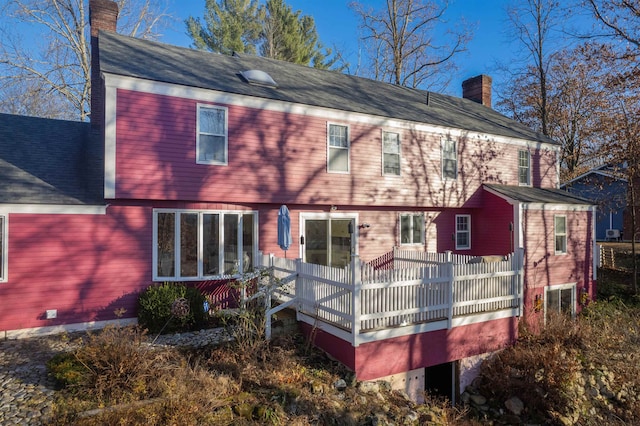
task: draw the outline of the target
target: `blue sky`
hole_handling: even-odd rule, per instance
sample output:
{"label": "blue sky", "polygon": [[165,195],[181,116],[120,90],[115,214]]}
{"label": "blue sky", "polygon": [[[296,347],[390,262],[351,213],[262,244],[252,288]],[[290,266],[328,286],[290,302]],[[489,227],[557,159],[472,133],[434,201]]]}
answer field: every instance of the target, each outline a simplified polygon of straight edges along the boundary
{"label": "blue sky", "polygon": [[[452,0],[445,18],[453,24],[459,23],[462,17],[470,24],[475,26],[474,37],[468,45],[468,51],[461,54],[457,59],[459,70],[452,80],[448,93],[461,96],[461,84],[463,80],[481,74],[491,75],[494,79],[494,91],[501,82],[500,74],[496,66],[497,62],[508,63],[512,61],[515,53],[508,40],[505,9],[509,0]],[[322,43],[328,46],[335,46],[342,51],[354,70],[358,60],[358,18],[348,6],[351,0],[285,0],[295,10],[301,10],[302,14],[313,16]],[[173,29],[165,31],[161,41],[174,45],[189,46],[191,41],[185,32],[183,22],[188,16],[201,17],[204,12],[204,0],[171,0],[170,11],[177,20]],[[377,8],[384,4],[384,0],[362,1]]]}

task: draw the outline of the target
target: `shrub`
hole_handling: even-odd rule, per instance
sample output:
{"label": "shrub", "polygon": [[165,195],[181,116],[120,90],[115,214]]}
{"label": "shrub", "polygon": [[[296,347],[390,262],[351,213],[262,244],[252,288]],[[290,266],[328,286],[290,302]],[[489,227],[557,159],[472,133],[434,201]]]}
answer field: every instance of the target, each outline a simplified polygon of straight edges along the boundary
{"label": "shrub", "polygon": [[77,386],[83,384],[85,381],[88,370],[73,354],[64,352],[65,353],[58,353],[46,363],[50,377],[53,377],[58,385],[63,388]]}
{"label": "shrub", "polygon": [[[203,307],[206,300],[203,294],[196,288],[188,287],[181,283],[174,283],[166,282],[162,284],[150,286],[141,294],[138,301],[139,305],[138,316],[139,323],[153,333],[165,333],[187,331],[204,327],[207,323],[209,312],[205,312]],[[187,315],[172,315],[172,306],[175,301],[183,298],[188,301],[189,309]]]}

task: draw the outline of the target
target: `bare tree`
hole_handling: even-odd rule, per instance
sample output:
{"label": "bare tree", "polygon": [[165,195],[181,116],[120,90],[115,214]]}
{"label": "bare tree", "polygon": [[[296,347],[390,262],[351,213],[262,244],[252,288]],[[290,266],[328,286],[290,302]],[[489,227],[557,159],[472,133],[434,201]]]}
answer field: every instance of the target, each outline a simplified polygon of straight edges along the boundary
{"label": "bare tree", "polygon": [[634,260],[633,271],[633,292],[638,295],[637,277],[638,273],[638,263],[636,257],[636,241],[639,237],[638,218],[639,191],[638,184],[640,177],[640,163],[638,159],[640,155],[640,80],[637,75],[633,75],[629,73],[621,73],[611,76],[606,85],[608,96],[608,114],[601,117],[601,136],[603,140],[603,150],[610,162],[618,167],[626,176],[629,186],[627,196],[627,207],[630,221],[632,250]]}
{"label": "bare tree", "polygon": [[601,25],[602,25],[604,33],[598,35],[625,41],[633,45],[636,51],[640,48],[640,3],[637,1],[623,0],[585,0],[583,3]]}
{"label": "bare tree", "polygon": [[351,3],[350,7],[360,16],[360,27],[363,33],[361,40],[365,46],[367,56],[363,65],[366,70],[363,74],[374,79],[404,86],[437,89],[446,87],[455,68],[454,56],[466,49],[466,45],[472,37],[472,30],[461,21],[459,28],[448,27],[444,37],[436,38],[436,29],[447,24],[445,16],[448,6],[446,1],[441,5],[434,1],[422,0],[387,0],[384,8],[377,10],[358,2]]}
{"label": "bare tree", "polygon": [[[0,93],[15,96],[1,104],[6,108],[8,103],[25,114],[60,118],[86,120],[90,112],[90,48],[88,0],[8,0],[0,10],[4,16],[10,18],[10,28],[3,28],[0,37]],[[161,8],[162,3],[151,0],[119,0],[118,32],[141,38],[155,38],[168,16]],[[45,95],[52,104],[52,109],[33,108],[33,100]],[[39,35],[38,41],[29,40],[25,43],[23,37],[33,37],[34,33]],[[21,34],[20,28],[25,28],[28,32]],[[41,107],[47,103],[42,101]]]}
{"label": "bare tree", "polygon": [[601,164],[600,141],[598,130],[598,116],[606,113],[606,94],[603,86],[603,82],[610,70],[606,62],[601,60],[600,52],[605,48],[599,45],[585,44],[573,48],[560,51],[553,61],[548,76],[548,131],[551,138],[560,142],[562,147],[560,160],[561,170],[561,181],[569,180],[593,167]]}
{"label": "bare tree", "polygon": [[536,90],[534,109],[533,122],[528,124],[536,124],[533,128],[537,129],[545,135],[549,135],[548,123],[549,119],[548,92],[548,75],[552,57],[551,50],[548,45],[552,35],[552,31],[561,23],[560,5],[554,0],[525,0],[507,8],[507,13],[513,34],[525,52],[525,65],[517,72],[514,87],[520,86],[524,82]]}

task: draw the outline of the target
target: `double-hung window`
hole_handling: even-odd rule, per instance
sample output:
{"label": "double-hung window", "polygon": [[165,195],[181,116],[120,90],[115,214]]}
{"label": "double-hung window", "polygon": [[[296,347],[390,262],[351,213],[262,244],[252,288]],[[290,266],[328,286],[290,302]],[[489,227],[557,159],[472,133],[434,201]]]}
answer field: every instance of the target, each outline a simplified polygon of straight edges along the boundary
{"label": "double-hung window", "polygon": [[456,215],[455,242],[455,246],[456,250],[471,249],[471,215]]}
{"label": "double-hung window", "polygon": [[196,155],[198,164],[203,164],[224,165],[228,164],[228,153],[227,108],[199,104],[197,108],[197,132]]}
{"label": "double-hung window", "polygon": [[7,281],[7,227],[8,229],[6,216],[0,215],[0,282],[4,282]]}
{"label": "double-hung window", "polygon": [[383,155],[383,175],[400,175],[400,138],[398,133],[389,132],[383,131],[382,135]]}
{"label": "double-hung window", "polygon": [[525,186],[530,185],[530,177],[531,173],[530,168],[530,154],[528,150],[518,150],[518,164],[519,184]]}
{"label": "double-hung window", "polygon": [[554,217],[554,225],[555,247],[555,254],[567,254],[567,235],[566,216],[561,216],[559,215]]}
{"label": "double-hung window", "polygon": [[153,246],[154,280],[174,280],[207,279],[214,277],[231,276],[252,271],[257,252],[257,212],[202,211],[158,209],[153,212],[154,231]]}
{"label": "double-hung window", "polygon": [[424,235],[425,235],[424,229],[425,221],[423,214],[402,214],[400,217],[400,237],[401,245],[413,245],[424,244],[425,239]]}
{"label": "double-hung window", "polygon": [[328,123],[328,172],[349,173],[349,153],[350,149],[349,132],[348,126]]}
{"label": "double-hung window", "polygon": [[442,173],[443,179],[450,179],[454,180],[457,179],[457,152],[456,141],[449,138],[450,137],[446,137],[442,139]]}

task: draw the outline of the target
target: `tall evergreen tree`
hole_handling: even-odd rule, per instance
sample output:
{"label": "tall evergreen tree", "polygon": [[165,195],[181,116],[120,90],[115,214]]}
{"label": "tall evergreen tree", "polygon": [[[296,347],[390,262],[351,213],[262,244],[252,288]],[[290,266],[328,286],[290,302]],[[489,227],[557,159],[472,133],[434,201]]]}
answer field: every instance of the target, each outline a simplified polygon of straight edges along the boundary
{"label": "tall evergreen tree", "polygon": [[206,49],[219,53],[230,54],[234,52],[255,54],[261,36],[260,13],[257,0],[205,0],[205,10],[204,23],[198,18],[190,17],[186,20],[187,32],[193,40],[193,46],[199,49]]}
{"label": "tall evergreen tree", "polygon": [[191,17],[186,20],[187,30],[194,42],[194,47],[227,54],[234,52],[247,53],[258,53],[263,56],[318,68],[327,69],[333,67],[339,59],[339,55],[332,56],[331,50],[323,47],[319,40],[313,17],[304,15],[299,11],[295,11],[282,0],[268,0],[264,6],[259,7],[256,0],[205,0],[205,24],[198,18]]}

